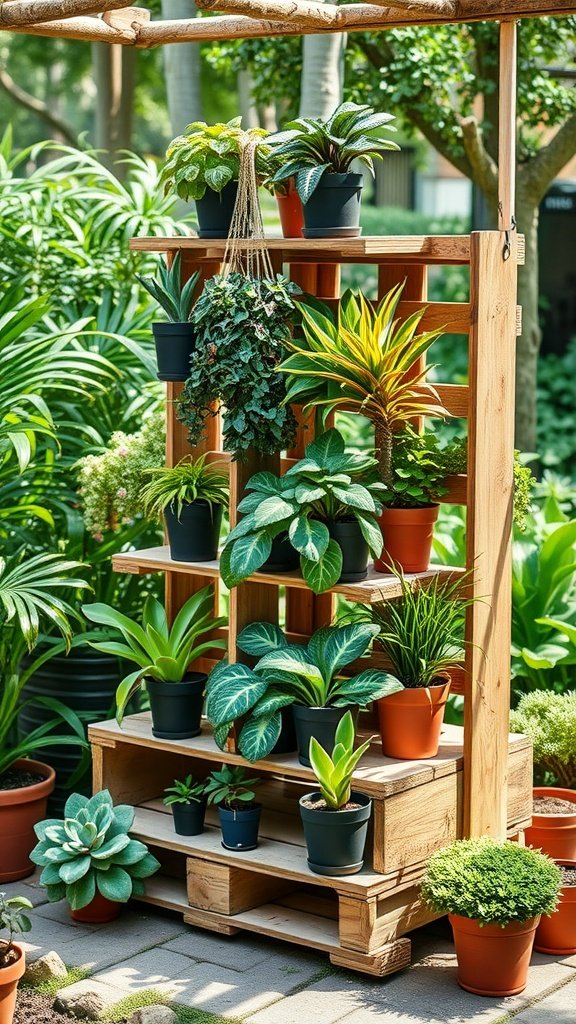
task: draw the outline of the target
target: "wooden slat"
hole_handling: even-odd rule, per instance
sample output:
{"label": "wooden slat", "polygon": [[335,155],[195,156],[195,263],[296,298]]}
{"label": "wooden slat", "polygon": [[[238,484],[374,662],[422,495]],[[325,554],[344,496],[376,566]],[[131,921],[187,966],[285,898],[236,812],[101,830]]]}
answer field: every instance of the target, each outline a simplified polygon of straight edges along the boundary
{"label": "wooden slat", "polygon": [[517,33],[515,20],[500,23],[499,56],[499,88],[498,186],[498,225],[501,231],[511,231],[515,225],[516,142],[516,99]]}
{"label": "wooden slat", "polygon": [[329,919],[271,903],[262,905],[256,909],[237,914],[232,918],[217,914],[189,908],[184,918],[186,922],[196,926],[216,931],[219,924],[224,926],[232,924],[234,928],[248,931],[274,938],[279,938],[296,944],[330,953],[339,948],[337,924]]}
{"label": "wooden slat", "polygon": [[444,406],[453,417],[462,418],[467,418],[469,414],[470,393],[468,385],[462,385],[435,383],[434,386],[438,393]]}
{"label": "wooden slat", "polygon": [[423,804],[423,790],[419,787],[395,795],[374,805],[374,827],[375,833],[374,856],[374,868],[383,874],[419,864],[424,864],[432,852],[462,836],[462,773],[454,773],[429,782],[425,788],[426,798]]}
{"label": "wooden slat", "polygon": [[339,896],[339,938],[342,946],[359,952],[370,953],[413,930],[442,917],[425,904],[420,894],[420,885],[411,888],[368,900],[359,900],[349,896]]}
{"label": "wooden slat", "polygon": [[411,960],[411,942],[405,938],[400,938],[368,954],[341,948],[336,952],[330,954],[330,962],[337,966],[373,975],[377,977],[383,977],[408,967]]}
{"label": "wooden slat", "polygon": [[186,857],[188,902],[192,908],[229,915],[234,915],[257,907],[282,895],[291,888],[292,884],[271,874],[265,875],[249,871],[236,864],[211,863],[205,859]]}

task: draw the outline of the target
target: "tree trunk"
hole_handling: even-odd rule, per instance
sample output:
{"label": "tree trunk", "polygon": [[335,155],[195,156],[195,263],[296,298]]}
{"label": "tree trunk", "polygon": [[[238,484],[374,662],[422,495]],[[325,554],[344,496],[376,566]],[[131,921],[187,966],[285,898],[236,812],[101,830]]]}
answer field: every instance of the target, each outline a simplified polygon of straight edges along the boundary
{"label": "tree trunk", "polygon": [[258,110],[254,102],[252,95],[252,77],[249,71],[245,70],[240,70],[237,77],[239,106],[242,119],[242,127],[246,129],[259,127],[260,121]]}
{"label": "tree trunk", "polygon": [[303,59],[299,116],[305,117],[328,118],[342,101],[344,70],[344,53],[346,45],[346,34],[336,33],[329,35],[308,35],[303,38]]}
{"label": "tree trunk", "polygon": [[[182,134],[189,123],[202,119],[203,109],[201,93],[200,60],[200,43],[180,43],[163,46],[164,66],[168,106],[172,135],[176,136]],[[161,5],[162,19],[167,20],[191,19],[197,17],[197,8],[192,0],[162,0]]]}
{"label": "tree trunk", "polygon": [[528,197],[520,185],[517,192],[516,205],[519,232],[525,235],[526,252],[525,265],[519,268],[518,283],[518,301],[522,308],[522,333],[517,342],[516,387],[517,400],[515,426],[515,444],[520,451],[537,452],[537,404],[536,387],[538,358],[541,336],[538,315],[538,227],[539,210],[538,204]]}
{"label": "tree trunk", "polygon": [[95,147],[102,151],[100,155],[101,161],[121,179],[126,173],[125,165],[118,161],[122,159],[122,151],[132,149],[132,139],[136,53],[134,49],[117,44],[93,43],[92,48],[94,77],[96,89],[95,132]]}

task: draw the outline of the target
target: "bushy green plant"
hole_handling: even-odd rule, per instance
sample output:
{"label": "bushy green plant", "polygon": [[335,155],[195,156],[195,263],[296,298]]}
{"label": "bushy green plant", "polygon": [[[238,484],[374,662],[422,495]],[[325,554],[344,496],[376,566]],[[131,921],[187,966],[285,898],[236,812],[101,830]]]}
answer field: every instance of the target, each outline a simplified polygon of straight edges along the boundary
{"label": "bushy green plant", "polygon": [[145,483],[147,471],[163,466],[164,459],[164,418],[159,412],[145,420],[141,430],[131,435],[121,431],[114,432],[103,454],[89,454],[78,461],[77,468],[84,523],[90,534],[100,540],[108,530],[116,531],[124,524],[136,519],[142,515],[141,493]]}
{"label": "bushy green plant", "polygon": [[552,354],[540,355],[538,365],[538,451],[541,464],[561,474],[573,477],[576,451],[576,338],[573,338],[562,355]]}
{"label": "bushy green plant", "polygon": [[447,494],[446,477],[451,474],[466,473],[467,439],[457,439],[442,447],[437,436],[429,431],[420,434],[408,425],[404,430],[395,434],[392,447],[392,480],[387,492],[382,499],[385,505],[392,508],[416,508],[431,505]]}
{"label": "bushy green plant", "polygon": [[227,472],[218,468],[218,464],[206,463],[207,456],[203,454],[196,459],[189,458],[181,460],[175,467],[162,467],[151,469],[148,473],[152,478],[141,491],[140,499],[148,516],[161,517],[163,511],[168,507],[180,518],[183,504],[198,501],[205,501],[212,505],[228,506],[228,496],[229,480]]}
{"label": "bushy green plant", "polygon": [[281,709],[293,704],[315,707],[366,706],[374,700],[400,689],[401,685],[387,673],[370,668],[348,678],[342,676],[343,670],[354,661],[364,655],[378,631],[378,626],[368,623],[324,627],[316,631],[306,645],[291,644],[279,626],[264,621],[247,625],[239,634],[237,644],[242,651],[258,659],[253,669],[242,663],[229,664],[225,661],[220,662],[210,674],[206,690],[206,715],[213,726],[215,740],[222,749],[235,720],[242,719],[237,745],[243,756],[252,762],[265,757],[277,742],[281,728]]}
{"label": "bushy green plant", "polygon": [[199,276],[199,272],[193,273],[182,287],[181,282],[181,254],[179,251],[174,258],[170,267],[162,259],[158,265],[156,279],[145,278],[139,275],[135,276],[140,283],[165,312],[169,322],[180,323],[189,321],[193,302],[193,295]]}
{"label": "bushy green plant", "polygon": [[221,769],[213,771],[205,783],[205,791],[207,795],[208,803],[220,805],[229,810],[240,810],[247,807],[253,803],[255,796],[254,787],[258,785],[261,780],[257,777],[249,777],[245,769],[241,766],[223,765]]}
{"label": "bushy green plant", "polygon": [[360,759],[370,747],[371,739],[366,740],[354,751],[355,729],[352,714],[348,711],[338,724],[335,735],[335,743],[331,757],[313,735],[310,741],[309,758],[323,798],[330,809],[338,810],[346,806],[350,799],[352,774]]}
{"label": "bushy green plant", "polygon": [[190,773],[182,780],[174,780],[173,785],[165,789],[166,795],[163,800],[164,805],[169,806],[176,804],[189,804],[193,802],[201,803],[206,794],[206,780],[195,780]]}
{"label": "bushy green plant", "polygon": [[547,780],[568,788],[576,788],[576,692],[572,691],[560,694],[542,690],[522,695],[516,709],[512,711],[510,719],[511,731],[528,735],[532,742],[534,767],[542,782],[547,781],[546,772],[552,777]]}
{"label": "bushy green plant", "polygon": [[438,913],[450,913],[478,921],[481,925],[498,924],[504,927],[513,922],[524,922],[541,914],[550,915],[557,906],[561,884],[561,873],[553,861],[541,852],[510,842],[498,842],[488,836],[476,839],[459,840],[433,854],[428,862],[422,885],[422,894],[426,902]]}
{"label": "bushy green plant", "polygon": [[8,931],[8,939],[0,944],[0,971],[12,963],[14,956],[13,940],[15,935],[29,932],[31,928],[31,921],[25,910],[33,910],[33,905],[27,898],[20,896],[7,897],[4,892],[0,892],[0,931]]}
{"label": "bushy green plant", "polygon": [[345,518],[355,519],[371,552],[377,558],[382,551],[383,541],[377,518],[381,514],[384,486],[376,478],[377,460],[366,453],[346,452],[343,438],[337,430],[331,429],[306,445],[304,458],[294,465],[281,478],[269,472],[259,472],[247,482],[245,489],[249,492],[237,507],[243,517],[229,535],[220,560],[221,576],[228,587],[234,587],[263,565],[270,554],[274,538],[287,532],[291,544],[300,556],[300,565],[303,577],[314,593],[321,593],[334,585],[342,573],[342,551],[337,541],[330,537],[327,523]]}
{"label": "bushy green plant", "polygon": [[296,422],[291,409],[283,404],[286,393],[284,380],[274,371],[287,353],[286,347],[296,315],[296,306],[292,297],[294,287],[279,276],[276,280],[256,280],[239,273],[232,273],[225,277],[217,276],[207,281],[190,317],[197,330],[197,347],[192,357],[190,375],[177,405],[177,417],[188,429],[188,440],[192,446],[197,445],[204,433],[206,418],[214,415],[214,402],[221,402],[224,408],[223,425],[224,448],[239,459],[250,448],[264,455],[290,448],[295,440]]}
{"label": "bushy green plant", "polygon": [[383,152],[401,148],[395,143],[382,137],[382,130],[396,131],[390,124],[394,117],[385,113],[377,113],[368,105],[349,102],[340,105],[326,121],[312,118],[300,117],[287,123],[284,130],[268,137],[266,141],[272,149],[274,157],[283,157],[283,163],[272,177],[272,181],[284,182],[291,177],[295,177],[296,187],[303,203],[307,202],[315,190],[325,172],[341,174],[349,172],[355,161],[361,163],[374,175],[373,158],[382,159]]}
{"label": "bushy green plant", "polygon": [[51,902],[66,898],[72,910],[78,910],[88,905],[97,893],[114,902],[126,902],[134,895],[144,895],[144,881],[158,870],[160,863],[148,850],[145,844],[128,836],[136,813],[130,805],[113,805],[109,790],[102,790],[90,798],[75,793],[70,796],[64,808],[64,819],[47,819],[34,826],[38,842],[30,856],[32,861],[43,868],[40,879]]}
{"label": "bushy green plant", "polygon": [[170,628],[164,606],[156,598],[148,597],[143,607],[141,625],[114,608],[98,603],[83,606],[82,611],[89,620],[117,631],[125,642],[112,641],[90,642],[90,646],[96,650],[123,658],[140,666],[121,680],[116,693],[116,720],[121,724],[127,704],[146,679],[177,684],[183,680],[190,663],[210,649],[226,649],[225,640],[211,639],[199,644],[200,638],[225,624],[225,617],[213,617],[214,593],[212,586],[207,586],[191,596],[182,606]]}
{"label": "bushy green plant", "polygon": [[176,195],[185,201],[202,199],[207,188],[219,193],[229,182],[238,180],[241,148],[244,141],[262,138],[266,135],[265,130],[256,128],[244,131],[241,127],[241,117],[236,117],[227,122],[210,125],[201,121],[194,122],[187,126],[184,134],[175,138],[168,147],[165,163],[161,171],[160,180],[165,195]]}

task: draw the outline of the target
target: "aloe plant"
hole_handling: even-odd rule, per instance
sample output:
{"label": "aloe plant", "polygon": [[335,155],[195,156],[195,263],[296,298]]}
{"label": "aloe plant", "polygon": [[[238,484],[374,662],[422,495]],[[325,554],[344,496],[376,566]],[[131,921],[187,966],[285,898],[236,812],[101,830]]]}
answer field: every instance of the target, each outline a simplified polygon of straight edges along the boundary
{"label": "aloe plant", "polygon": [[179,251],[169,267],[163,260],[159,263],[156,280],[136,275],[137,279],[140,283],[165,312],[170,322],[179,323],[187,322],[190,318],[193,302],[193,295],[199,276],[198,272],[192,274],[185,284],[181,287],[181,255]]}
{"label": "aloe plant", "polygon": [[372,737],[364,742],[354,751],[355,729],[352,714],[348,711],[338,724],[335,735],[335,744],[331,757],[313,735],[310,740],[309,757],[322,796],[329,808],[336,810],[343,809],[350,800],[351,792],[351,782],[353,771],[363,755],[369,749]]}
{"label": "aloe plant", "polygon": [[307,645],[291,644],[279,626],[265,622],[258,622],[245,626],[236,641],[243,652],[259,659],[253,669],[242,663],[229,664],[224,660],[214,668],[208,680],[206,694],[206,714],[214,729],[214,738],[222,750],[234,722],[241,718],[243,722],[238,738],[238,746],[243,756],[252,761],[265,757],[277,742],[281,727],[281,709],[292,704],[320,707],[366,706],[374,700],[401,689],[401,685],[387,673],[369,668],[350,678],[342,677],[342,670],[364,654],[379,630],[378,626],[368,623],[323,627],[312,636]]}
{"label": "aloe plant", "polygon": [[43,868],[40,879],[51,902],[66,898],[72,910],[78,910],[88,905],[98,893],[114,902],[126,902],[133,895],[143,895],[145,891],[143,880],[151,876],[160,867],[160,863],[148,850],[144,843],[129,837],[135,814],[134,808],[128,805],[114,805],[109,790],[102,790],[90,798],[74,793],[67,800],[64,811],[64,819],[47,819],[35,825],[36,835],[39,841],[30,855],[33,862]]}

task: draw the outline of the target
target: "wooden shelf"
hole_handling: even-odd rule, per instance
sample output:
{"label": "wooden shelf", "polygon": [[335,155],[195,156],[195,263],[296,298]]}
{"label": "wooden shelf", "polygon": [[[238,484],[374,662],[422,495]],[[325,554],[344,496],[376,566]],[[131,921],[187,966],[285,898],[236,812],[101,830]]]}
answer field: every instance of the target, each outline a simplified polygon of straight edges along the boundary
{"label": "wooden shelf", "polygon": [[[168,545],[138,551],[131,551],[114,555],[112,562],[115,571],[142,574],[153,571],[175,572],[219,579],[219,560],[208,562],[184,562],[171,559]],[[331,589],[331,593],[338,594],[349,600],[371,604],[401,596],[401,587],[397,577],[376,572],[371,562],[366,580],[357,583],[345,584],[338,584]],[[305,590],[310,594],[310,589],[298,571],[283,573],[268,573],[256,572],[246,582],[252,582]],[[465,570],[446,566],[436,566],[423,573],[406,574],[406,580],[411,581],[432,582],[437,576],[448,577],[460,576]]]}

